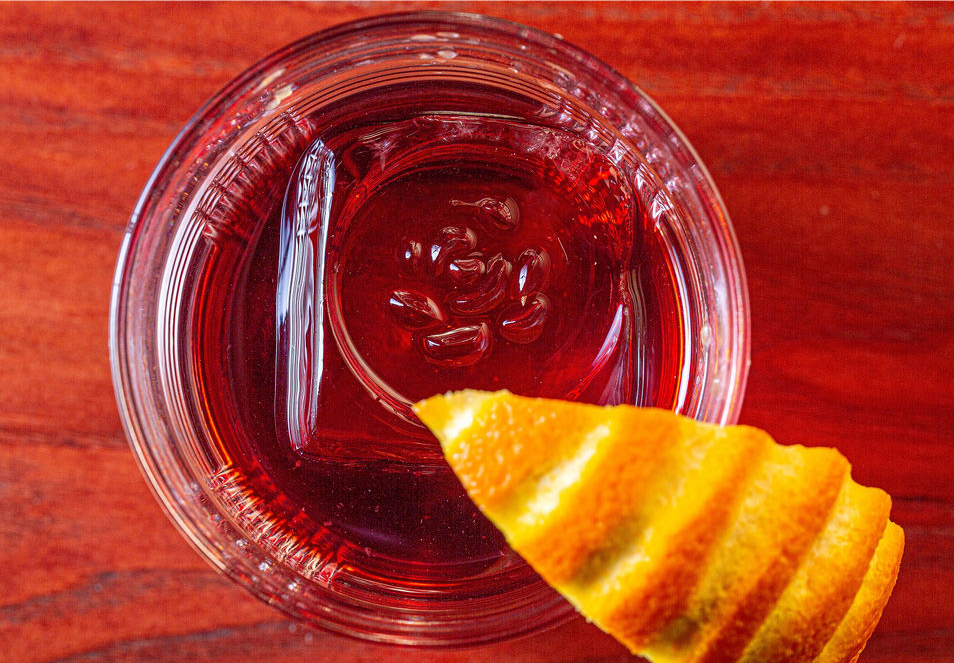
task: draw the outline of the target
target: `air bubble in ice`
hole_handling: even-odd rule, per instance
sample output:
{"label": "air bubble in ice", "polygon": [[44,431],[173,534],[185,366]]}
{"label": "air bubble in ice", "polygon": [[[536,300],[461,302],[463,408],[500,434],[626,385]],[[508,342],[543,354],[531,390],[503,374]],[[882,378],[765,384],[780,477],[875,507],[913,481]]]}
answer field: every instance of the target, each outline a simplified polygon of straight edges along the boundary
{"label": "air bubble in ice", "polygon": [[479,218],[496,228],[509,231],[519,228],[520,212],[517,202],[511,196],[503,199],[492,197],[486,197],[473,202],[468,202],[456,199],[450,201],[452,205],[457,206],[473,207],[477,209]]}
{"label": "air bubble in ice", "polygon": [[511,288],[512,297],[516,299],[522,299],[542,290],[545,286],[549,276],[551,265],[549,254],[543,249],[528,248],[521,253],[514,265],[514,276]]}
{"label": "air bubble in ice", "polygon": [[397,256],[399,264],[403,272],[407,275],[416,275],[420,272],[424,257],[424,250],[420,241],[409,239],[403,242],[397,252]]}
{"label": "air bubble in ice", "polygon": [[469,285],[482,276],[486,271],[486,266],[482,258],[478,256],[471,256],[473,257],[458,258],[451,261],[447,268],[448,276],[452,283],[458,286]]}
{"label": "air bubble in ice", "polygon": [[443,332],[423,336],[420,340],[421,351],[426,360],[436,365],[444,367],[460,367],[473,365],[488,353],[491,347],[492,339],[490,327],[486,322],[462,326]]}
{"label": "air bubble in ice", "polygon": [[448,226],[440,230],[437,237],[431,245],[429,254],[435,275],[440,274],[449,260],[468,253],[475,248],[477,239],[474,231],[469,228],[456,226]]}
{"label": "air bubble in ice", "polygon": [[552,305],[545,295],[536,293],[524,302],[514,302],[504,307],[501,312],[497,327],[499,334],[505,339],[518,344],[527,344],[533,342],[542,334],[546,320],[550,313]]}
{"label": "air bubble in ice", "polygon": [[489,312],[504,300],[507,294],[512,267],[511,263],[500,255],[496,254],[487,261],[486,274],[472,285],[470,289],[455,294],[449,299],[448,304],[451,310],[459,315],[470,316]]}
{"label": "air bubble in ice", "polygon": [[408,290],[398,289],[392,292],[389,299],[389,311],[398,323],[407,329],[416,330],[430,329],[436,327],[446,320],[446,316],[437,302],[425,294]]}

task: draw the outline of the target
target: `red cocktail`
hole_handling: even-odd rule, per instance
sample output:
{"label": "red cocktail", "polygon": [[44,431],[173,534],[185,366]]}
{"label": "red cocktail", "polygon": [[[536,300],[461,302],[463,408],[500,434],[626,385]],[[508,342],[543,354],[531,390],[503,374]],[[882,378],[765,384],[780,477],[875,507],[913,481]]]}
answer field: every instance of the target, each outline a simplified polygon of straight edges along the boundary
{"label": "red cocktail", "polygon": [[410,403],[438,392],[469,387],[596,402],[653,405],[716,421],[731,420],[738,409],[747,361],[745,293],[734,242],[715,191],[691,151],[650,101],[601,63],[550,36],[495,20],[437,13],[377,19],[313,37],[260,64],[214,99],[180,138],[141,201],[120,262],[113,318],[114,368],[130,438],[150,480],[183,531],[215,564],[291,614],[344,632],[379,640],[441,644],[495,640],[555,623],[571,612],[507,547],[498,532],[477,512],[440,456],[439,447],[409,410]]}

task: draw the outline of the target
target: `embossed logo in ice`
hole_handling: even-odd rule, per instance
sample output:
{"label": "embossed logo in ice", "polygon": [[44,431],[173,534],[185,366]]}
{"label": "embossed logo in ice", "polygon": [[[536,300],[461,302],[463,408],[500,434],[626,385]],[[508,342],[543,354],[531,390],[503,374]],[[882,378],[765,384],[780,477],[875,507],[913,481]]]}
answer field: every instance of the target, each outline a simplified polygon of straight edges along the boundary
{"label": "embossed logo in ice", "polygon": [[[360,455],[418,462],[438,452],[410,409],[411,403],[435,393],[462,388],[507,388],[521,394],[586,400],[605,404],[641,402],[655,384],[662,339],[646,312],[659,310],[654,290],[659,284],[659,272],[650,271],[642,241],[648,238],[646,215],[633,189],[635,165],[607,158],[604,147],[581,140],[581,128],[557,127],[514,118],[439,114],[343,130],[312,143],[295,166],[283,204],[277,292],[276,414],[280,431],[299,452],[325,457],[331,448],[361,447]],[[350,411],[366,414],[390,434],[358,438],[339,408],[326,404],[347,393]]]}

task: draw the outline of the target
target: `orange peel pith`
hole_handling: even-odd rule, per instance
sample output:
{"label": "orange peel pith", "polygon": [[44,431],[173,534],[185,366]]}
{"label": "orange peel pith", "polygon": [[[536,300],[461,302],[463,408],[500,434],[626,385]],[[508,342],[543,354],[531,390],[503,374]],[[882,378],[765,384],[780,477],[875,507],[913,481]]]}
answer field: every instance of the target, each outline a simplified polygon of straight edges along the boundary
{"label": "orange peel pith", "polygon": [[904,540],[902,529],[889,520],[891,498],[879,489],[861,486],[851,479],[849,463],[834,449],[779,445],[765,432],[751,427],[707,425],[658,408],[606,407],[469,390],[432,397],[414,405],[415,412],[440,440],[445,456],[473,500],[536,571],[588,618],[636,653],[658,663],[850,663],[856,660],[879,620],[897,577]]}

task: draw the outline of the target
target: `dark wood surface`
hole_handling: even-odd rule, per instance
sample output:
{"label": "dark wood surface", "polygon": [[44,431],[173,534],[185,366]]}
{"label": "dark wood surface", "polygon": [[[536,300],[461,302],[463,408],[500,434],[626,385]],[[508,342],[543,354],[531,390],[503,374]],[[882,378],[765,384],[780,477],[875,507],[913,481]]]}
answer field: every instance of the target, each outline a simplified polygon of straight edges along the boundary
{"label": "dark wood surface", "polygon": [[[657,100],[694,143],[720,188],[737,230],[749,277],[752,307],[752,370],[741,421],[766,428],[782,442],[837,446],[851,459],[858,482],[886,488],[895,498],[893,516],[907,531],[907,549],[897,590],[861,663],[954,662],[954,4],[443,4],[505,17],[563,35],[622,71]],[[0,506],[0,659],[12,661],[430,661],[603,662],[632,660],[621,647],[581,621],[531,639],[474,650],[428,654],[359,643],[294,624],[212,571],[175,532],[143,482],[121,428],[111,388],[107,346],[107,316],[114,263],[126,221],[154,165],[180,128],[201,103],[246,66],[291,40],[343,20],[422,4],[0,4]]]}

